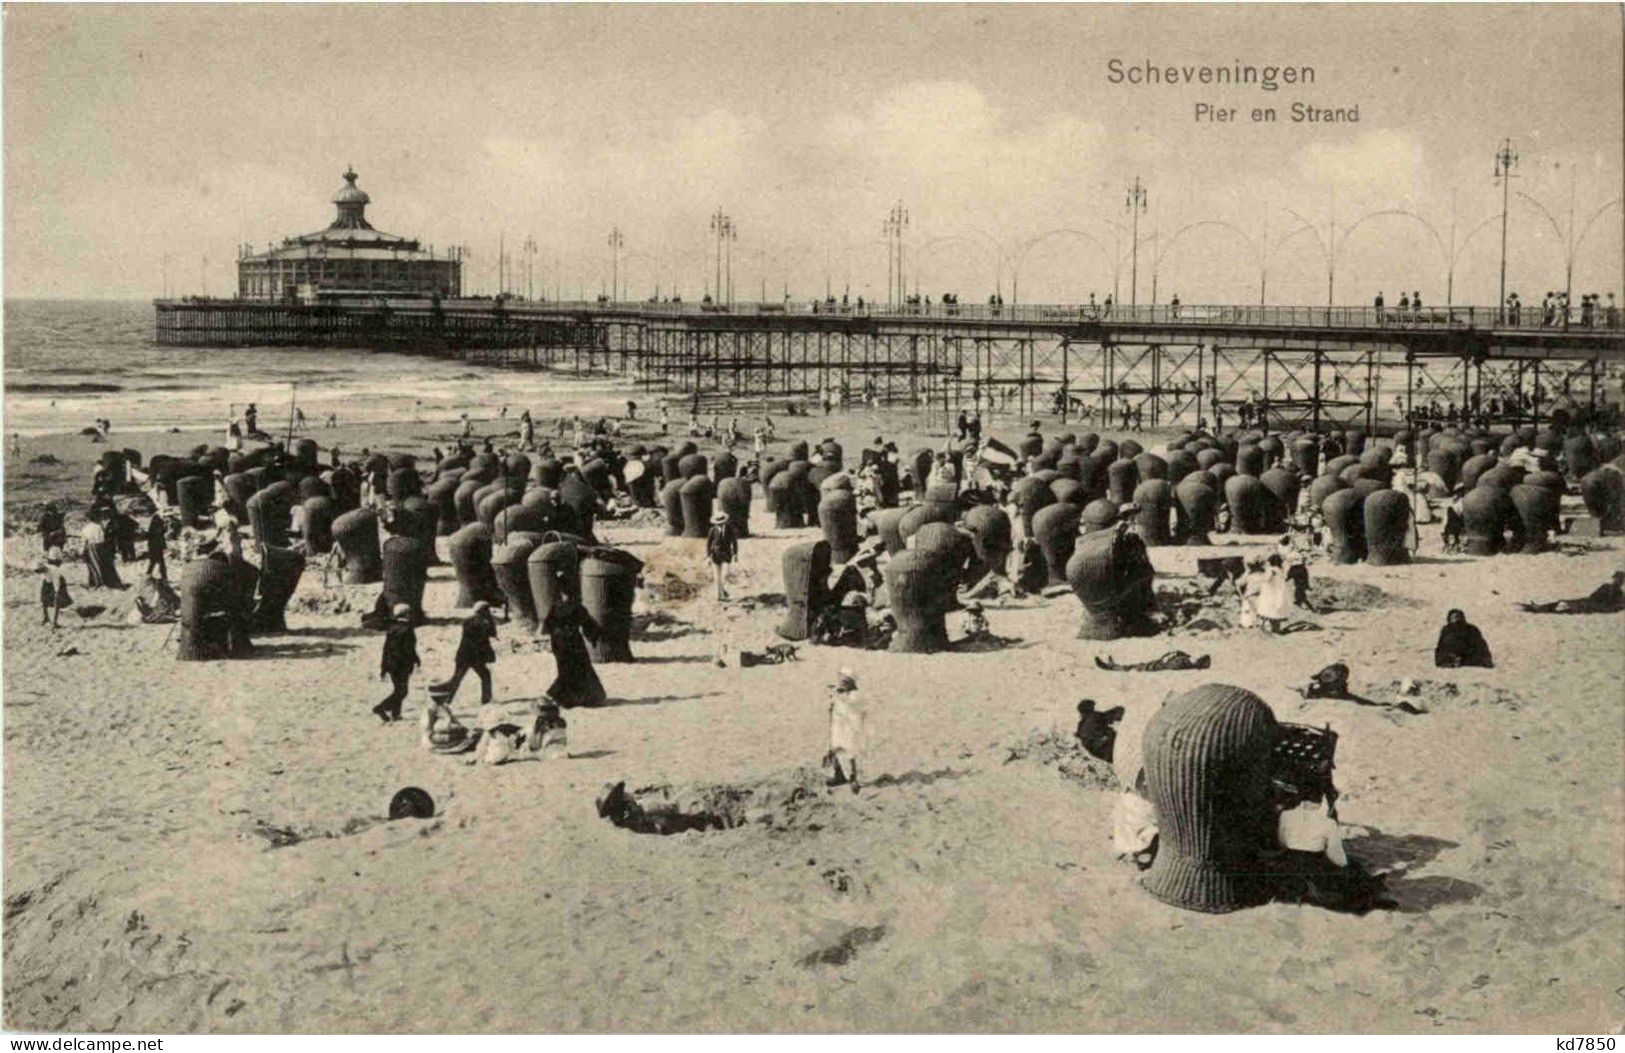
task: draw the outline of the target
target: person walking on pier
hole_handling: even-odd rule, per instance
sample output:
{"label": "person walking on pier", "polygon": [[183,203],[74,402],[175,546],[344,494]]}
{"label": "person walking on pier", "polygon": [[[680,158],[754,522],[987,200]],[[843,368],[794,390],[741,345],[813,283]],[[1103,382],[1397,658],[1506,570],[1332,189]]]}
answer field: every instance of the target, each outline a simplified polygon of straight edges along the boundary
{"label": "person walking on pier", "polygon": [[1620,316],[1614,293],[1610,292],[1607,296],[1607,303],[1604,313],[1606,327],[1616,330],[1620,325]]}
{"label": "person walking on pier", "polygon": [[1376,295],[1373,301],[1375,320],[1378,325],[1383,324],[1385,312],[1384,307],[1385,302],[1383,294],[1380,290]]}

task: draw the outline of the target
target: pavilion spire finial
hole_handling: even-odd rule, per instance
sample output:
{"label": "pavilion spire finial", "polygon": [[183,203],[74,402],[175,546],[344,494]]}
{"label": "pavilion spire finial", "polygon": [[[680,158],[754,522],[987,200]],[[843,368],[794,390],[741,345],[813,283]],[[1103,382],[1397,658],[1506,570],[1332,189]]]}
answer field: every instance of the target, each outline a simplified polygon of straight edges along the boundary
{"label": "pavilion spire finial", "polygon": [[348,166],[343,176],[346,184],[333,199],[338,208],[338,214],[332,226],[340,228],[351,228],[370,229],[364,217],[365,206],[370,202],[369,196],[356,185],[357,175],[352,166]]}

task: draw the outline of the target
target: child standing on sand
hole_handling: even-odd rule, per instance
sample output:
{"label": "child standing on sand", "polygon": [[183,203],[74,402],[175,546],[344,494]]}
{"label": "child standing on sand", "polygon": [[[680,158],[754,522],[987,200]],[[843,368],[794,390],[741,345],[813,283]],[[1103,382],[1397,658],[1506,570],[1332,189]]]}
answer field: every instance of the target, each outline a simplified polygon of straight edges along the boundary
{"label": "child standing on sand", "polygon": [[738,543],[736,535],[726,512],[719,511],[713,514],[707,540],[707,555],[713,567],[717,600],[722,603],[727,601],[726,586],[729,565],[737,558]]}
{"label": "child standing on sand", "polygon": [[54,629],[58,627],[60,609],[72,603],[62,565],[61,548],[51,548],[46,554],[41,567],[41,577],[40,598],[42,610],[42,624],[48,624]]}
{"label": "child standing on sand", "polygon": [[832,786],[851,783],[854,793],[858,787],[860,756],[867,753],[869,748],[868,709],[858,694],[855,678],[849,669],[841,669],[837,683],[831,688],[830,717],[830,748],[825,759],[832,772],[827,783]]}
{"label": "child standing on sand", "polygon": [[392,684],[391,693],[371,710],[385,723],[400,721],[402,704],[408,692],[409,679],[414,669],[421,666],[421,660],[417,654],[415,632],[412,625],[412,611],[408,604],[396,604],[393,609],[393,619],[384,639],[380,665],[380,679],[389,678]]}

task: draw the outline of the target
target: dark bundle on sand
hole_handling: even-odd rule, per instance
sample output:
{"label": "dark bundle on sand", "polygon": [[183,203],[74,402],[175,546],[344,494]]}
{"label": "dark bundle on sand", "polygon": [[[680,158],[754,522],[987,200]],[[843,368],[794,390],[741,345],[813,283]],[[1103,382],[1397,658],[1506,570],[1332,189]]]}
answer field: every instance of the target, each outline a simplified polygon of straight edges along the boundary
{"label": "dark bundle on sand", "polygon": [[1166,653],[1153,660],[1136,663],[1117,664],[1110,655],[1103,657],[1097,656],[1094,661],[1099,669],[1110,671],[1181,671],[1206,669],[1211,667],[1211,657],[1206,655],[1194,657],[1183,651],[1175,650]]}
{"label": "dark bundle on sand", "polygon": [[694,830],[725,830],[725,825],[719,816],[709,813],[684,813],[675,804],[656,807],[646,807],[627,791],[625,781],[609,786],[596,803],[598,815],[619,827],[639,833],[667,835]]}

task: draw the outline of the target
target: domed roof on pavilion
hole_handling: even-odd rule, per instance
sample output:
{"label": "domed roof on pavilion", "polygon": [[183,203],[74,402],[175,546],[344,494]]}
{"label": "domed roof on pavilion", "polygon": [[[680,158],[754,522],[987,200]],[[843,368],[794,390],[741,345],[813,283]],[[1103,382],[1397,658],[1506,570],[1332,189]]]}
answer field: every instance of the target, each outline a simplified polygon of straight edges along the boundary
{"label": "domed roof on pavilion", "polygon": [[343,175],[346,185],[332,200],[337,205],[356,205],[364,207],[370,202],[370,197],[356,185],[358,176],[351,166]]}
{"label": "domed roof on pavilion", "polygon": [[408,254],[429,255],[421,252],[418,240],[382,232],[372,227],[365,217],[365,210],[370,201],[370,196],[357,185],[358,174],[351,167],[343,175],[345,184],[332,199],[338,211],[333,221],[326,229],[285,239],[281,247],[267,251],[254,258],[276,258],[318,256],[340,254],[356,258],[399,258]]}

